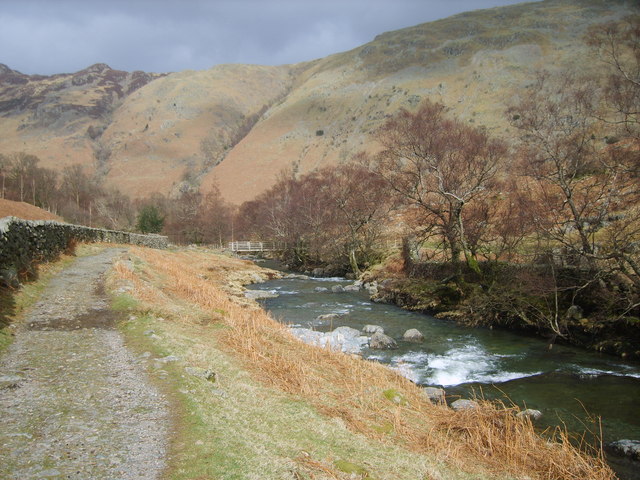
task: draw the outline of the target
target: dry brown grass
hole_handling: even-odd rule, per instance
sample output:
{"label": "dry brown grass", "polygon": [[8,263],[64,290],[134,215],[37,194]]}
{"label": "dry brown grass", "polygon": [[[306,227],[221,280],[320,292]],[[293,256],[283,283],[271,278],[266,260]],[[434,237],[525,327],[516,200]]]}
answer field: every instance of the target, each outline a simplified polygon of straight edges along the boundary
{"label": "dry brown grass", "polygon": [[4,199],[0,199],[0,217],[13,216],[28,220],[49,220],[62,221],[64,220],[60,217],[47,211],[30,204],[23,202],[18,202]]}
{"label": "dry brown grass", "polygon": [[[516,419],[513,410],[481,400],[481,409],[455,412],[445,406],[431,404],[419,387],[384,366],[337,352],[305,345],[289,334],[288,329],[261,310],[240,305],[221,289],[227,271],[250,267],[238,261],[196,252],[169,252],[135,248],[131,251],[145,262],[146,268],[140,276],[120,266],[117,272],[134,285],[134,295],[145,302],[169,311],[171,302],[187,302],[199,307],[193,310],[210,312],[212,321],[223,322],[227,328],[214,330],[221,344],[242,361],[246,368],[255,373],[255,378],[291,394],[303,398],[324,414],[342,419],[351,429],[373,438],[398,444],[417,452],[427,453],[470,472],[513,475],[544,479],[613,479],[614,475],[601,456],[588,456],[574,447],[560,431],[551,442],[537,434],[530,422]],[[391,389],[398,393],[401,401],[393,403],[382,393]],[[201,313],[194,314],[193,318],[183,315],[177,320],[187,322],[201,322]]]}

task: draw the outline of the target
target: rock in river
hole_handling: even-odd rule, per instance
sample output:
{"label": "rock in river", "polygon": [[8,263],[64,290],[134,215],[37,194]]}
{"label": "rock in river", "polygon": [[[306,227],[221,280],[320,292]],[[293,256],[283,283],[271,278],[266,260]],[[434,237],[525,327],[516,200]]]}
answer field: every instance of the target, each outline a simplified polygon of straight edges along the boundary
{"label": "rock in river", "polygon": [[539,410],[531,409],[526,409],[516,414],[516,417],[521,418],[521,419],[528,418],[533,421],[536,421],[540,419],[543,415]]}
{"label": "rock in river", "polygon": [[377,332],[382,333],[384,333],[384,329],[380,326],[376,325],[364,325],[366,326],[362,329],[363,333],[369,334],[373,334]]}
{"label": "rock in river", "polygon": [[321,347],[328,347],[334,350],[338,350],[347,353],[359,353],[364,345],[366,345],[368,340],[366,336],[362,336],[358,330],[345,326],[341,326],[330,332],[325,333],[303,328],[292,328],[290,332],[304,342],[313,345]]}
{"label": "rock in river", "polygon": [[416,342],[420,342],[424,341],[424,336],[419,330],[415,329],[409,329],[404,333],[403,338],[406,341]]}
{"label": "rock in river", "polygon": [[624,456],[636,461],[640,460],[640,441],[636,440],[622,439],[608,444],[607,449],[618,455]]}
{"label": "rock in river", "polygon": [[369,343],[370,348],[375,349],[397,349],[398,347],[396,342],[390,337],[380,332],[376,332],[371,336]]}

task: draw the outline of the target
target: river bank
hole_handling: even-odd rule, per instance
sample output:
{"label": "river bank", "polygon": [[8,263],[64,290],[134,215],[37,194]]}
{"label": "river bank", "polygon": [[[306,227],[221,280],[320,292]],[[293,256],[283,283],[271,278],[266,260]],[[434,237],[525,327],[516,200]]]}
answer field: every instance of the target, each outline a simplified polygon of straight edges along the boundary
{"label": "river bank", "polygon": [[524,471],[529,478],[614,478],[602,460],[578,453],[568,442],[552,443],[536,434],[530,422],[517,419],[514,410],[479,400],[479,408],[457,412],[431,402],[423,389],[380,363],[304,344],[237,289],[238,275],[248,280],[260,271],[246,262],[197,249],[162,252],[132,247],[130,264],[116,265],[113,293],[134,299],[125,329],[132,332],[131,339],[162,358],[171,358],[160,365],[164,377],[176,384],[183,426],[171,453],[176,478],[229,475],[230,464],[235,464],[235,472],[261,472],[261,478],[354,478],[425,478],[520,478]]}
{"label": "river bank", "polygon": [[[635,415],[635,400],[640,394],[640,368],[611,356],[559,344],[549,351],[547,341],[501,329],[471,328],[424,314],[401,309],[389,304],[371,302],[368,297],[377,290],[375,284],[353,289],[353,281],[328,277],[317,278],[294,275],[250,287],[267,293],[261,303],[276,318],[290,327],[295,334],[306,341],[322,345],[332,342],[334,346],[389,366],[421,386],[444,388],[448,405],[460,398],[471,399],[478,395],[516,405],[522,410],[529,408],[540,410],[544,416],[534,424],[541,430],[566,427],[577,436],[602,429],[604,443],[627,439],[640,438],[640,426]],[[379,350],[370,348],[365,331],[369,325],[377,325],[397,343],[397,349]],[[611,457],[622,479],[635,479],[637,469],[625,459]],[[421,343],[404,340],[404,333],[410,329],[418,329],[425,337]],[[602,417],[602,426],[597,425],[597,416]]]}

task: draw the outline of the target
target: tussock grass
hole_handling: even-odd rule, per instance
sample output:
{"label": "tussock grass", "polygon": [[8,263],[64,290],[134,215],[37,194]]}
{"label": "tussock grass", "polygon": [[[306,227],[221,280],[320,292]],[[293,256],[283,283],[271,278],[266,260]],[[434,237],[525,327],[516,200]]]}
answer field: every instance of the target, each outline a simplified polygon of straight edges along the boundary
{"label": "tussock grass", "polygon": [[[591,456],[576,449],[562,432],[551,432],[552,441],[537,434],[530,422],[515,418],[514,411],[501,405],[480,401],[481,408],[456,413],[445,406],[432,404],[418,387],[385,366],[340,353],[305,345],[291,335],[286,327],[275,321],[265,312],[234,300],[222,288],[227,274],[234,269],[253,268],[234,260],[195,252],[168,252],[134,248],[133,252],[147,267],[135,272],[120,266],[116,268],[117,274],[134,286],[133,295],[151,308],[170,313],[172,304],[195,305],[191,313],[175,312],[172,319],[187,326],[198,326],[215,335],[217,344],[236,359],[264,384],[309,403],[320,413],[344,423],[352,431],[385,445],[391,445],[432,458],[468,472],[485,476],[506,476],[547,479],[610,479],[615,477],[601,455]],[[323,462],[326,479],[340,474],[340,470]],[[395,391],[403,401],[397,402],[384,392]],[[308,466],[316,460],[300,457],[298,463]]]}

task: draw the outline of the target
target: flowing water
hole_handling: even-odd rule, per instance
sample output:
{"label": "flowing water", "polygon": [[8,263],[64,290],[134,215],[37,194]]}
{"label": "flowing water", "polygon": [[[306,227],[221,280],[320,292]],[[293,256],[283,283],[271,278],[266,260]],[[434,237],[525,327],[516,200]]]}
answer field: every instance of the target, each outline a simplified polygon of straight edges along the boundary
{"label": "flowing water", "polygon": [[[541,411],[545,416],[535,424],[541,428],[565,425],[569,431],[580,433],[595,426],[588,417],[600,417],[604,442],[626,439],[640,440],[640,364],[567,346],[555,345],[550,351],[545,340],[515,334],[508,331],[461,327],[452,322],[402,310],[394,306],[372,303],[364,292],[315,292],[316,287],[329,287],[339,284],[345,286],[352,282],[340,278],[276,279],[251,288],[276,292],[279,297],[262,300],[262,304],[277,319],[292,326],[328,331],[344,325],[361,330],[367,324],[379,325],[398,342],[398,350],[381,351],[364,348],[361,353],[366,358],[387,364],[420,385],[443,386],[448,397],[459,396],[469,398],[475,395]],[[639,463],[613,457],[609,460],[622,480],[640,479]],[[414,327],[424,333],[425,341],[419,344],[402,341],[403,332]],[[337,319],[318,321],[317,316],[331,313],[342,314]]]}

